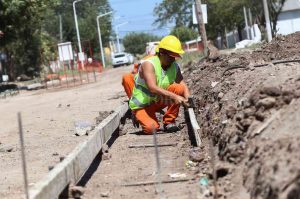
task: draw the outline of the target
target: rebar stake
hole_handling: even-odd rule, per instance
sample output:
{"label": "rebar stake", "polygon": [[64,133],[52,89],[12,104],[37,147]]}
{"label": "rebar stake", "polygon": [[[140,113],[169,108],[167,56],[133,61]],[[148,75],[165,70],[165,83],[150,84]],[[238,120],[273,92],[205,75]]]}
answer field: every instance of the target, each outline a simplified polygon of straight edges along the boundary
{"label": "rebar stake", "polygon": [[152,128],[153,136],[153,140],[155,148],[156,167],[156,178],[158,183],[154,186],[156,187],[156,191],[159,195],[161,199],[162,199],[166,198],[163,195],[162,185],[161,174],[161,169],[159,155],[158,147],[157,142],[157,133],[155,128],[153,124]]}
{"label": "rebar stake", "polygon": [[26,199],[29,199],[28,182],[27,177],[27,170],[26,165],[25,152],[24,141],[23,134],[22,123],[21,114],[22,113],[18,112],[18,120],[19,132],[20,140],[21,150],[22,164],[24,179],[24,185],[26,197]]}

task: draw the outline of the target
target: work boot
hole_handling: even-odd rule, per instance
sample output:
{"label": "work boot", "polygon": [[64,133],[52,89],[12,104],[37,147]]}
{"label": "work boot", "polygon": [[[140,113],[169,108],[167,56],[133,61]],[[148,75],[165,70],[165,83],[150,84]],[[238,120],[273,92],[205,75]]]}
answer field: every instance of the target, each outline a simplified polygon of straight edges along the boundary
{"label": "work boot", "polygon": [[132,112],[131,118],[133,125],[135,128],[139,128],[139,123],[136,118],[134,114]]}
{"label": "work boot", "polygon": [[164,124],[164,129],[165,131],[170,133],[175,132],[181,130],[175,123],[172,123],[168,124]]}

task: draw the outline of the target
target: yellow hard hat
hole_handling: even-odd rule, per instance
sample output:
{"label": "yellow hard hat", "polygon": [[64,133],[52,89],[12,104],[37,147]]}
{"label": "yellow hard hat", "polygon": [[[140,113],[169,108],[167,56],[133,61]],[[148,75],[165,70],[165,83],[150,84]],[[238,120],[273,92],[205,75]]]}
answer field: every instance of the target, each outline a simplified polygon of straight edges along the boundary
{"label": "yellow hard hat", "polygon": [[165,36],[160,42],[158,46],[159,50],[161,48],[172,52],[175,53],[179,54],[183,54],[184,52],[182,48],[181,42],[180,42],[178,38],[172,35],[167,35],[169,36]]}

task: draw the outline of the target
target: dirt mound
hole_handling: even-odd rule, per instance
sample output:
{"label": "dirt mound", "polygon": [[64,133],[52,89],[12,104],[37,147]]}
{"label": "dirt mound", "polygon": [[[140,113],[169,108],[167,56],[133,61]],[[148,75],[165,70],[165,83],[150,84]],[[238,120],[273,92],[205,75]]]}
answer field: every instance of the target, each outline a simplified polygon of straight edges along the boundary
{"label": "dirt mound", "polygon": [[[228,55],[221,55],[219,59],[212,63],[205,60],[189,65],[185,70],[184,74],[187,79],[187,83],[194,95],[197,107],[198,120],[201,126],[203,139],[211,138],[215,147],[221,165],[229,163],[232,171],[227,179],[235,186],[231,189],[226,188],[222,196],[229,198],[240,198],[242,193],[244,198],[294,198],[299,192],[299,180],[300,160],[297,152],[300,148],[299,142],[300,138],[299,127],[300,118],[296,112],[300,106],[299,100],[300,92],[300,64],[297,62],[277,64],[275,65],[269,62],[276,60],[294,60],[300,58],[299,32],[285,37],[278,37],[268,44],[263,44],[261,48],[245,52],[238,52]],[[222,191],[228,185],[219,182]],[[266,64],[261,67],[252,67],[258,64]],[[287,152],[290,146],[294,152]]]}
{"label": "dirt mound", "polygon": [[300,145],[300,141],[299,137],[295,139],[293,138],[288,138],[271,142],[266,141],[265,146],[260,148],[255,147],[249,154],[246,166],[246,171],[244,175],[245,185],[251,193],[254,198],[262,197],[263,198],[279,198],[294,199],[299,198],[300,194],[300,170],[299,165],[300,155],[299,151]]}
{"label": "dirt mound", "polygon": [[287,36],[278,36],[274,38],[270,44],[266,44],[262,45],[261,49],[254,52],[255,57],[262,57],[267,61],[268,61],[276,59],[299,59],[300,57],[299,53],[300,45],[299,40],[300,42],[300,34],[299,32],[297,33],[291,34]]}

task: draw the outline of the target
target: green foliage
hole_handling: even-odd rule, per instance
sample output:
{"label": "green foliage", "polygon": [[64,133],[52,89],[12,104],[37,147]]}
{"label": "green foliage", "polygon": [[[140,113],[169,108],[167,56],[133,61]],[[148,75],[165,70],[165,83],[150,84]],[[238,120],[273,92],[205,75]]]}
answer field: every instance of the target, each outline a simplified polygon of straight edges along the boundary
{"label": "green foliage", "polygon": [[[107,0],[92,0],[87,1],[76,2],[76,10],[81,41],[83,51],[88,54],[92,53],[99,55],[99,45],[97,27],[96,17],[101,14],[108,12],[111,10],[110,6]],[[48,13],[48,18],[45,22],[44,27],[47,32],[54,38],[55,38],[58,43],[60,39],[59,34],[59,14],[62,19],[63,33],[63,37],[62,42],[70,41],[78,47],[77,37],[76,33],[73,10],[73,0],[61,0],[60,4],[53,10]],[[110,15],[99,18],[103,46],[108,46],[109,40],[112,31],[111,20]]]}
{"label": "green foliage", "polygon": [[206,25],[208,38],[213,39],[220,35],[223,36],[225,32],[225,28],[227,28],[227,30],[231,30],[235,28],[236,27],[240,29],[244,26],[243,9],[244,4],[245,6],[246,0],[229,0],[225,1],[219,0],[209,0],[207,1],[208,11],[208,24]]}
{"label": "green foliage", "polygon": [[123,39],[123,44],[125,48],[125,51],[131,53],[135,55],[145,53],[146,45],[147,42],[158,41],[160,40],[160,38],[156,36],[150,34],[144,33],[128,33]]}
{"label": "green foliage", "polygon": [[181,42],[184,42],[196,39],[198,36],[198,32],[190,28],[188,28],[184,26],[179,26],[181,27],[176,27],[172,30],[170,34],[175,36],[178,37]]}
{"label": "green foliage", "polygon": [[187,52],[182,55],[182,58],[177,61],[180,64],[181,68],[185,68],[188,65],[193,61],[197,61],[203,58],[205,56],[201,53],[198,52],[200,51],[196,51],[192,52]]}
{"label": "green foliage", "polygon": [[43,18],[43,14],[45,10],[50,8],[58,2],[55,0],[44,1],[44,0],[27,1],[15,0],[2,0],[0,3],[1,10],[0,15],[0,30],[4,32],[4,36],[1,40],[0,50],[6,53],[8,57],[8,61],[3,65],[8,72],[12,79],[16,75],[14,74],[27,73],[28,75],[32,75],[39,69],[40,45],[41,47],[40,37],[41,29],[40,29]]}
{"label": "green foliage", "polygon": [[191,26],[192,24],[191,11],[193,1],[187,0],[164,0],[154,8],[154,12],[157,17],[155,21],[155,23],[159,25],[161,27],[171,22],[175,22],[176,26]]}
{"label": "green foliage", "polygon": [[[39,73],[42,62],[47,62],[51,58],[57,57],[56,47],[58,42],[60,42],[59,31],[59,15],[61,15],[63,27],[63,42],[70,41],[74,44],[77,44],[77,40],[73,12],[73,0],[0,0],[0,29],[5,35],[1,37],[0,52],[4,52],[8,55],[8,60],[4,65],[4,70],[7,71],[12,78],[22,73],[32,76]],[[100,14],[107,12],[110,8],[108,0],[87,0],[76,3],[76,7],[82,44],[86,52],[93,52],[98,54],[99,50],[96,17]],[[100,18],[100,24],[103,44],[107,46],[111,30],[111,21],[109,16]]]}
{"label": "green foliage", "polygon": [[[245,26],[244,21],[243,6],[246,6],[247,8],[251,8],[254,20],[254,21],[260,25],[265,26],[265,21],[263,13],[263,9],[262,0],[202,0],[203,4],[207,4],[208,14],[208,24],[206,24],[207,35],[209,39],[214,39],[219,36],[223,36],[225,32],[225,28],[228,30],[232,30],[236,28],[241,31]],[[191,8],[194,1],[186,0],[164,0],[154,8],[154,13],[156,13],[156,17],[155,23],[159,25],[159,26],[163,26],[171,22],[175,22],[175,27],[178,28],[183,26],[190,27],[194,27],[191,23],[192,17],[192,13]],[[269,6],[270,17],[272,22],[272,31],[274,36],[276,30],[276,25],[278,18],[278,16],[286,0],[268,0]]]}

